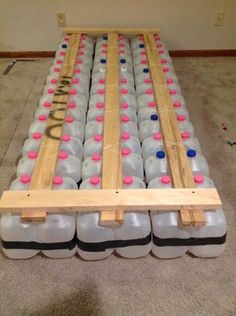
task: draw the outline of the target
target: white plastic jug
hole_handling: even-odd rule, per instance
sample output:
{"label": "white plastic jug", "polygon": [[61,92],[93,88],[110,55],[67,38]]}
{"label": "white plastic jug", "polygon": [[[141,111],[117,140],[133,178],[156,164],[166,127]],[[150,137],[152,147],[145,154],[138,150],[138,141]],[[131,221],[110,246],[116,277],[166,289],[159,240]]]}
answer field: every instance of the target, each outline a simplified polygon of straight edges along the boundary
{"label": "white plastic jug", "polygon": [[145,139],[142,144],[142,156],[145,163],[146,159],[150,157],[150,156],[154,156],[158,151],[163,151],[164,147],[162,136],[160,133],[154,133],[153,135]]}
{"label": "white plastic jug", "polygon": [[139,179],[144,179],[143,164],[142,158],[141,156],[137,154],[132,152],[128,147],[124,147],[121,151],[122,157],[122,170],[123,176],[135,176],[141,178]]}
{"label": "white plastic jug", "polygon": [[93,154],[97,153],[101,155],[102,154],[103,144],[103,138],[101,134],[96,134],[90,138],[87,139],[84,144],[84,159],[88,159],[87,158],[92,156]]}
{"label": "white plastic jug", "polygon": [[146,138],[147,138],[151,136],[155,133],[159,133],[160,131],[160,124],[158,119],[158,115],[151,115],[151,118],[148,120],[142,121],[139,126],[139,138],[142,143]]}
{"label": "white plastic jug", "polygon": [[150,183],[154,178],[159,177],[168,173],[168,164],[166,156],[164,151],[157,151],[155,155],[149,157],[145,160],[144,165],[146,180],[147,183]]}
{"label": "white plastic jug", "polygon": [[92,156],[85,159],[82,164],[82,181],[83,181],[88,178],[95,176],[101,176],[102,160],[102,156],[99,154],[98,153],[94,153]]}

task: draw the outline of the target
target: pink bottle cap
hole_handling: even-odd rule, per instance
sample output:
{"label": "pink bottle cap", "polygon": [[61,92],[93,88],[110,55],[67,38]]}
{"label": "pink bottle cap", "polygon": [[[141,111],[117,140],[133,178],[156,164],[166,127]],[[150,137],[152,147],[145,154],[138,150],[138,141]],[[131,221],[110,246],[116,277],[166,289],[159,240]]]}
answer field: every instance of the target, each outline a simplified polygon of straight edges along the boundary
{"label": "pink bottle cap", "polygon": [[72,109],[76,108],[76,103],[74,102],[69,102],[67,107],[70,109]]}
{"label": "pink bottle cap", "polygon": [[166,64],[167,62],[167,60],[165,59],[161,59],[161,64]]}
{"label": "pink bottle cap", "polygon": [[131,150],[127,147],[125,148],[123,148],[121,152],[123,156],[127,156],[131,154]]}
{"label": "pink bottle cap", "polygon": [[153,90],[150,88],[146,90],[146,94],[150,95],[153,94]]}
{"label": "pink bottle cap", "polygon": [[130,133],[127,132],[123,132],[121,136],[121,139],[126,140],[130,139]]}
{"label": "pink bottle cap", "polygon": [[84,51],[83,50],[79,50],[78,55],[83,56],[84,55]]}
{"label": "pink bottle cap", "polygon": [[170,68],[168,67],[163,67],[163,72],[166,73],[170,71]]}
{"label": "pink bottle cap", "polygon": [[72,84],[76,84],[79,83],[79,79],[75,78],[74,77],[71,81]]}
{"label": "pink bottle cap", "polygon": [[159,43],[155,46],[158,48],[162,47],[162,44]]}
{"label": "pink bottle cap", "polygon": [[105,84],[105,79],[99,79],[98,83],[101,84]]}
{"label": "pink bottle cap", "polygon": [[175,108],[180,108],[181,107],[181,103],[179,101],[175,101],[174,100],[173,105]]}
{"label": "pink bottle cap", "polygon": [[123,109],[127,109],[129,107],[128,103],[125,102],[121,104],[121,108]]}
{"label": "pink bottle cap", "polygon": [[104,118],[102,115],[97,115],[95,120],[98,122],[103,122]]}
{"label": "pink bottle cap", "polygon": [[162,139],[162,135],[159,133],[154,133],[153,135],[153,139],[157,140],[161,140]]}
{"label": "pink bottle cap", "polygon": [[53,84],[59,83],[58,82],[58,80],[54,78],[53,79],[52,78],[50,82]]}
{"label": "pink bottle cap", "polygon": [[28,158],[32,159],[36,159],[37,157],[37,152],[33,151],[29,151],[27,155],[28,157]]}
{"label": "pink bottle cap", "polygon": [[185,121],[185,116],[183,115],[177,115],[177,120],[180,121]]}
{"label": "pink bottle cap", "polygon": [[148,101],[148,107],[156,107],[156,103],[154,101],[150,101],[149,103]]}
{"label": "pink bottle cap", "polygon": [[106,55],[107,54],[107,50],[103,49],[102,49],[101,53]]}
{"label": "pink bottle cap", "polygon": [[140,54],[142,56],[146,56],[147,55],[146,51],[141,51]]}
{"label": "pink bottle cap", "polygon": [[68,158],[68,153],[65,151],[60,151],[59,155],[58,155],[60,160],[61,158],[63,160]]}
{"label": "pink bottle cap", "polygon": [[148,61],[145,59],[143,59],[143,61],[142,59],[140,63],[143,64],[148,64]]}
{"label": "pink bottle cap", "polygon": [[98,142],[102,141],[102,135],[100,134],[95,134],[93,138],[94,140],[94,141]]}
{"label": "pink bottle cap", "polygon": [[53,180],[53,184],[56,185],[60,185],[64,182],[63,177],[59,176],[55,176]]}
{"label": "pink bottle cap", "polygon": [[123,84],[127,84],[128,82],[129,81],[125,78],[123,78],[119,81]]}
{"label": "pink bottle cap", "polygon": [[118,38],[120,40],[124,40],[126,38],[122,35],[119,35]]}
{"label": "pink bottle cap", "polygon": [[43,114],[42,114],[38,116],[38,119],[41,121],[45,121],[47,118],[47,116]]}
{"label": "pink bottle cap", "polygon": [[95,185],[96,185],[100,184],[101,180],[100,181],[100,177],[96,176],[94,176],[90,178],[90,184]]}
{"label": "pink bottle cap", "polygon": [[164,50],[159,50],[159,52],[158,50],[159,54],[163,54],[164,52]]}
{"label": "pink bottle cap", "polygon": [[66,123],[73,123],[74,121],[73,117],[71,116],[67,116],[65,120]]}
{"label": "pink bottle cap", "polygon": [[51,88],[50,88],[47,90],[48,94],[54,94],[55,90]]}
{"label": "pink bottle cap", "polygon": [[65,56],[65,52],[63,51],[62,51],[58,54],[61,56]]}
{"label": "pink bottle cap", "polygon": [[69,41],[70,38],[68,37],[64,37],[64,41]]}
{"label": "pink bottle cap", "polygon": [[167,175],[163,175],[165,176],[161,176],[161,183],[166,185],[170,183],[171,182],[171,178]]}
{"label": "pink bottle cap", "polygon": [[181,136],[183,140],[184,139],[185,140],[190,138],[190,133],[187,131],[183,132],[182,132]]}
{"label": "pink bottle cap", "polygon": [[200,184],[204,182],[205,178],[204,180],[204,176],[199,174],[200,175],[195,175],[194,177],[194,181],[196,184]]}
{"label": "pink bottle cap", "polygon": [[46,100],[43,104],[44,107],[47,108],[51,107],[51,102],[47,101]]}
{"label": "pink bottle cap", "polygon": [[92,156],[92,160],[95,161],[100,161],[101,159],[101,155],[97,153],[94,153]]}
{"label": "pink bottle cap", "polygon": [[26,184],[30,183],[31,179],[31,177],[30,176],[25,174],[26,175],[22,175],[20,178],[20,182],[24,184]]}
{"label": "pink bottle cap", "polygon": [[97,94],[101,95],[105,94],[105,89],[99,89],[97,92]]}
{"label": "pink bottle cap", "polygon": [[69,142],[71,140],[71,136],[67,134],[63,134],[65,135],[62,135],[61,140],[65,142]]}
{"label": "pink bottle cap", "polygon": [[88,36],[86,35],[88,34],[82,34],[81,38],[82,40],[86,40]]}
{"label": "pink bottle cap", "polygon": [[78,59],[77,58],[76,64],[82,64],[82,60]]}
{"label": "pink bottle cap", "polygon": [[56,64],[62,64],[63,63],[61,59],[57,59],[59,60],[56,60]]}
{"label": "pink bottle cap", "polygon": [[125,95],[128,94],[128,90],[124,88],[121,89],[121,94]]}
{"label": "pink bottle cap", "polygon": [[103,48],[107,48],[108,46],[109,45],[104,43],[102,46]]}
{"label": "pink bottle cap", "polygon": [[33,132],[32,138],[36,140],[41,139],[42,135],[41,133],[35,132],[34,134]]}
{"label": "pink bottle cap", "polygon": [[119,43],[119,45],[117,46],[121,47],[125,47],[125,44],[123,43]]}
{"label": "pink bottle cap", "polygon": [[100,102],[99,101],[96,105],[96,108],[100,109],[104,108],[104,103]]}
{"label": "pink bottle cap", "polygon": [[169,78],[166,80],[167,84],[173,84],[174,80],[171,78]]}
{"label": "pink bottle cap", "polygon": [[121,120],[121,121],[126,123],[129,122],[129,117],[126,115],[122,115]]}
{"label": "pink bottle cap", "polygon": [[79,48],[84,48],[86,46],[82,43],[80,43]]}
{"label": "pink bottle cap", "polygon": [[144,80],[144,83],[149,84],[152,82],[151,79],[147,78]]}
{"label": "pink bottle cap", "polygon": [[127,185],[131,185],[133,182],[133,177],[131,176],[124,176],[123,179],[123,184]]}
{"label": "pink bottle cap", "polygon": [[77,68],[74,70],[74,74],[79,74],[81,72],[79,68]]}
{"label": "pink bottle cap", "polygon": [[60,72],[60,69],[62,68],[58,67],[54,67],[54,72]]}
{"label": "pink bottle cap", "polygon": [[77,93],[76,89],[71,89],[69,92],[70,95],[76,95]]}
{"label": "pink bottle cap", "polygon": [[125,50],[124,49],[120,49],[119,52],[119,54],[125,54]]}
{"label": "pink bottle cap", "polygon": [[169,91],[170,95],[174,95],[178,92],[174,89],[172,89]]}

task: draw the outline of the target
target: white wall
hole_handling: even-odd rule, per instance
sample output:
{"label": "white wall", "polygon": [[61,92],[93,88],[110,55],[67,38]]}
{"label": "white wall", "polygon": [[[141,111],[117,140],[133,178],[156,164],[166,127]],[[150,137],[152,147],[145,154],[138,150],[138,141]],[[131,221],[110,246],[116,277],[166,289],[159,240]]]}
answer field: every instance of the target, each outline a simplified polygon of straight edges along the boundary
{"label": "white wall", "polygon": [[[156,27],[160,28],[162,36],[166,43],[169,49],[236,49],[236,0],[109,0],[0,0],[0,51],[16,51],[55,50],[62,29],[56,26],[56,18],[55,16],[57,12],[66,12],[67,26],[100,27]],[[225,11],[224,25],[221,27],[213,27],[214,15],[216,11]]]}

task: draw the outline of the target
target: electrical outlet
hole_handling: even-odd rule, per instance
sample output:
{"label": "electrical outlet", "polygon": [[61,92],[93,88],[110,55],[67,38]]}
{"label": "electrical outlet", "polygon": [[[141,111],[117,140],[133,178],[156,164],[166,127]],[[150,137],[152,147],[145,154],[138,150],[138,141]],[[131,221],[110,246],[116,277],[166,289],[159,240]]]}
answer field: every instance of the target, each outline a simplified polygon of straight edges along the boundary
{"label": "electrical outlet", "polygon": [[66,18],[65,13],[57,13],[56,16],[57,22],[57,26],[60,27],[65,27],[66,25]]}
{"label": "electrical outlet", "polygon": [[223,11],[219,11],[215,13],[214,27],[215,26],[222,26],[223,24],[224,17],[224,13]]}

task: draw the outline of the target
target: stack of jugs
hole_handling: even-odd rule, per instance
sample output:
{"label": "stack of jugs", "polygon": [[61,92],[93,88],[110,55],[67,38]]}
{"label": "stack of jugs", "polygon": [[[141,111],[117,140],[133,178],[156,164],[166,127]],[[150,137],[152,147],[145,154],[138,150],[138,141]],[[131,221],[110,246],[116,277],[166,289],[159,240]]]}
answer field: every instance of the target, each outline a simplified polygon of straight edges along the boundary
{"label": "stack of jugs", "polygon": [[[76,244],[75,233],[76,229],[75,222],[75,213],[57,214],[47,214],[46,221],[42,223],[23,223],[20,214],[15,214],[7,213],[2,215],[0,222],[0,227],[3,250],[8,257],[15,259],[22,259],[31,258],[41,251],[47,256],[53,258],[64,258],[73,256],[76,251]],[[55,176],[53,180],[52,189],[55,190],[77,190],[77,183],[72,179],[68,177]],[[32,177],[26,173],[21,175],[11,183],[10,190],[29,190]]]}
{"label": "stack of jugs", "polygon": [[[146,212],[141,213],[129,212],[125,212],[124,224],[118,227],[104,227],[99,225],[99,212],[78,214],[77,224],[78,250],[81,257],[87,260],[96,260],[108,257],[114,250],[121,255],[125,257],[140,257],[148,254],[151,248],[150,237],[151,228],[149,214]],[[142,157],[137,124],[137,108],[132,69],[132,64],[130,48],[128,39],[121,35],[119,37],[118,47],[120,66],[120,104],[121,148],[123,183],[123,187],[127,189],[141,188],[145,188]],[[92,71],[92,86],[90,91],[89,112],[88,110],[84,149],[84,160],[82,164],[82,183],[79,189],[100,189],[102,185],[101,180],[102,173],[103,126],[106,83],[106,65],[107,43],[107,36],[105,35],[97,40],[95,55],[94,67]],[[101,56],[103,60],[101,64]]]}
{"label": "stack of jugs", "polygon": [[[224,251],[227,228],[226,219],[222,209],[217,209],[213,210],[205,210],[204,214],[206,223],[201,227],[187,227],[180,225],[179,211],[165,212],[167,211],[159,212],[151,212],[151,217],[153,232],[153,240],[152,251],[154,255],[160,258],[176,258],[186,253],[187,251],[198,257],[215,257],[220,255]],[[167,174],[160,177],[156,177],[149,183],[148,188],[151,189],[167,189],[172,188],[171,178]],[[196,188],[214,188],[215,186],[212,180],[198,172],[194,177]]]}
{"label": "stack of jugs", "polygon": [[[64,124],[55,172],[55,177],[52,185],[52,189],[77,189],[80,182],[82,174],[81,167],[83,156],[83,145],[85,129],[85,121],[88,99],[88,85],[85,84],[90,81],[90,75],[94,41],[85,35],[82,35],[78,50],[78,57],[74,75],[70,89],[70,99],[67,105]],[[19,214],[6,214],[1,217],[1,228],[4,250],[7,255],[13,258],[27,258],[33,256],[41,250],[46,255],[50,257],[68,257],[74,254],[76,250],[75,230],[75,214],[47,214],[46,222],[42,224],[28,224],[22,223]],[[17,178],[11,185],[11,190],[25,190],[29,189],[32,176],[40,150],[41,143],[45,134],[53,136],[53,128],[47,130],[47,118],[55,119],[55,126],[58,126],[57,111],[51,111],[53,98],[59,79],[59,73],[62,68],[70,35],[66,35],[60,44],[54,61],[47,78],[43,96],[40,100],[38,108],[35,115],[35,119],[29,127],[28,138],[23,145],[22,156],[17,167]],[[21,244],[15,243],[16,240]]]}

